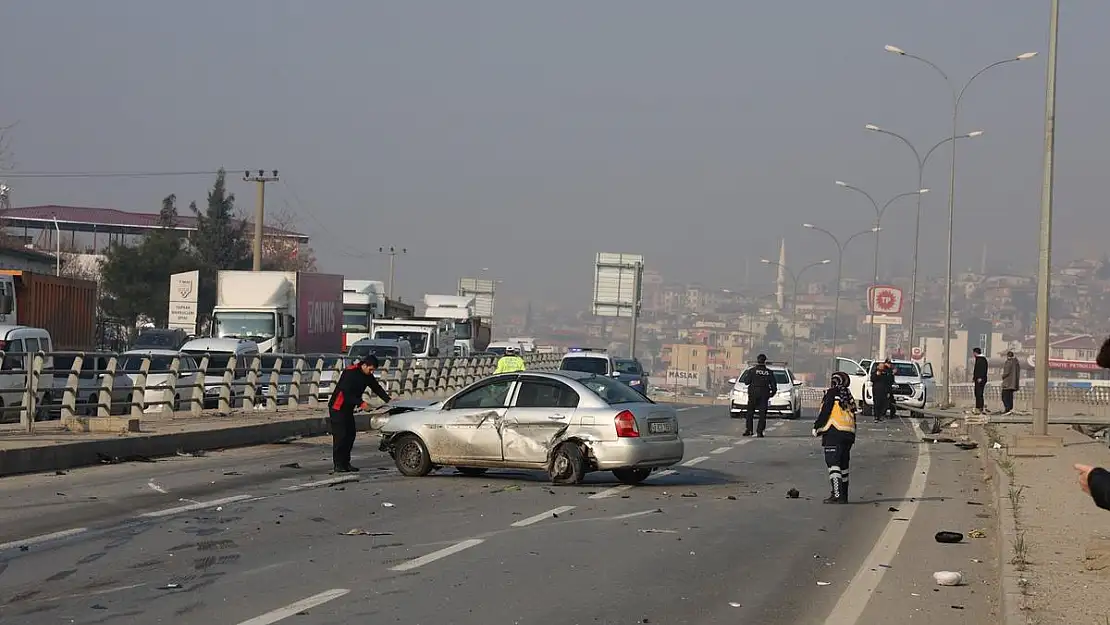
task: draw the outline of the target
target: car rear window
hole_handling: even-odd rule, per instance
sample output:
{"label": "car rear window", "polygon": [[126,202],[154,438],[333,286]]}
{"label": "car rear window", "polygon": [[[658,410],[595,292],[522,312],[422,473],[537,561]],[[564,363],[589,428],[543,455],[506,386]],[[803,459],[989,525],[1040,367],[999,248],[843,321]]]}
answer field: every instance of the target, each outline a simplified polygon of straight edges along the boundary
{"label": "car rear window", "polygon": [[607,375],[609,372],[609,362],[607,358],[603,358],[577,356],[573,357],[567,357],[563,359],[559,369],[570,371],[576,371],[595,374],[596,375]]}
{"label": "car rear window", "polygon": [[615,405],[631,403],[655,403],[643,395],[622,382],[608,377],[594,376],[578,380],[585,386],[610,405]]}

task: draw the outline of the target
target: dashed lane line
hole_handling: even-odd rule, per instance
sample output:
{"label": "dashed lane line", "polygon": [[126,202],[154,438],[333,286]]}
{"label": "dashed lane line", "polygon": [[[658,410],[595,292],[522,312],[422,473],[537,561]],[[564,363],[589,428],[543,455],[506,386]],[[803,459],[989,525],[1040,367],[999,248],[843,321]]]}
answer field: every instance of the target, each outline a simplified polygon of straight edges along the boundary
{"label": "dashed lane line", "polygon": [[270,625],[347,595],[351,591],[347,589],[332,589],[304,599],[239,623],[239,625]]}
{"label": "dashed lane line", "polygon": [[323,480],[290,486],[284,489],[288,491],[294,491],[341,484],[359,481],[359,476],[351,475],[347,475]]}
{"label": "dashed lane line", "polygon": [[553,518],[561,514],[574,510],[577,506],[561,506],[510,524],[514,527],[526,527],[547,519]]}
{"label": "dashed lane line", "polygon": [[402,572],[418,568],[476,546],[483,543],[484,539],[469,539],[457,543],[445,548],[425,555],[395,566],[390,569],[392,571]]}
{"label": "dashed lane line", "polygon": [[733,447],[727,446],[726,447],[722,447],[712,450],[710,453],[715,455],[724,453],[730,450]]}
{"label": "dashed lane line", "polygon": [[648,510],[624,514],[612,517],[610,516],[611,520],[622,520],[634,518],[658,513],[661,510],[657,509],[651,509],[653,510]]}
{"label": "dashed lane line", "polygon": [[156,511],[144,513],[138,516],[145,518],[159,518],[198,510],[214,508],[226,504],[233,503],[256,498],[250,495],[237,495],[219,499],[201,502],[195,502],[187,505]]}
{"label": "dashed lane line", "polygon": [[[634,488],[634,485],[621,485],[601,491],[589,496],[588,499],[594,500],[608,498]],[[653,473],[644,481],[656,479],[677,473],[673,470],[666,470]]]}
{"label": "dashed lane line", "polygon": [[78,535],[87,532],[88,528],[75,528],[41,535],[4,543],[0,543],[0,551],[4,551],[10,549],[30,546],[47,542],[66,538]]}
{"label": "dashed lane line", "polygon": [[701,463],[709,459],[709,456],[700,456],[702,457],[697,457],[682,463],[682,466],[687,467],[691,467]]}

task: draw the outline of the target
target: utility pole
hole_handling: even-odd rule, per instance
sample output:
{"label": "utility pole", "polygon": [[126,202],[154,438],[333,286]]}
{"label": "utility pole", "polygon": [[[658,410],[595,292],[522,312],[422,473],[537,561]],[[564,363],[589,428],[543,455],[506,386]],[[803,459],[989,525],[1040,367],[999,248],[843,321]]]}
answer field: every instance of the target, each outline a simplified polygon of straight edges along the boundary
{"label": "utility pole", "polygon": [[264,226],[265,188],[266,183],[278,181],[278,170],[272,170],[271,175],[267,176],[265,171],[260,169],[255,176],[251,171],[244,172],[243,180],[247,182],[255,182],[258,186],[258,195],[254,221],[253,258],[253,271],[257,272],[261,270]]}
{"label": "utility pole", "polygon": [[407,254],[407,248],[396,248],[391,246],[387,248],[383,247],[379,247],[379,253],[390,255],[390,264],[389,279],[387,287],[387,299],[393,299],[393,288],[395,273],[395,259],[398,254]]}

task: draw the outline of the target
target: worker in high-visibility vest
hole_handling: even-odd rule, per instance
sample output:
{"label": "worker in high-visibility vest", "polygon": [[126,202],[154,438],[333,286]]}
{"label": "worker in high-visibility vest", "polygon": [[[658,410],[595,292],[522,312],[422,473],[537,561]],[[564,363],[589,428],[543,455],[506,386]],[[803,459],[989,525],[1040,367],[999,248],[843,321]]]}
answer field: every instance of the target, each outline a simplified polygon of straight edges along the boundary
{"label": "worker in high-visibility vest", "polygon": [[501,357],[498,361],[494,374],[508,373],[520,371],[524,371],[526,368],[524,360],[518,354],[519,350],[514,347],[507,347],[505,351],[505,355]]}

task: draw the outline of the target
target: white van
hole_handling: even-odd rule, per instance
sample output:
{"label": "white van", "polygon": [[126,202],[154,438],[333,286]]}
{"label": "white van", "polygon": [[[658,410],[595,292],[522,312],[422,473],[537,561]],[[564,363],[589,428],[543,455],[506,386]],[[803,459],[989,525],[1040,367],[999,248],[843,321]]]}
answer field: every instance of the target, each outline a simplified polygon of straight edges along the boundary
{"label": "white van", "polygon": [[244,339],[211,337],[194,339],[187,342],[180,348],[180,352],[192,356],[199,366],[205,355],[209,356],[204,382],[205,387],[204,408],[218,408],[224,373],[228,366],[231,356],[235,355],[236,363],[229,402],[233,408],[242,402],[236,399],[244,394],[244,384],[253,361],[253,356],[259,355],[259,348],[256,342]]}
{"label": "white van", "polygon": [[[52,342],[48,331],[44,329],[17,325],[0,325],[0,351],[6,353],[0,367],[0,422],[19,422],[21,412],[12,408],[22,406],[27,382],[27,374],[9,372],[29,369],[32,363],[26,354],[33,354],[40,351],[48,353],[52,352]],[[45,376],[40,379],[40,388],[36,418],[43,418],[47,413],[44,406],[52,401],[53,381]],[[53,368],[52,358],[48,357],[42,366],[46,369]]]}

